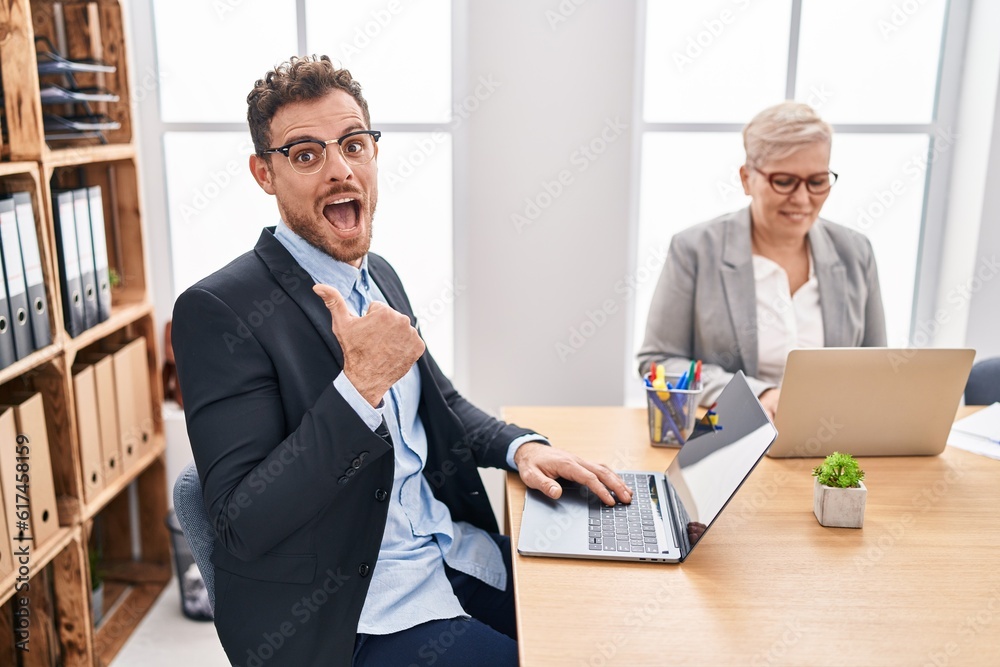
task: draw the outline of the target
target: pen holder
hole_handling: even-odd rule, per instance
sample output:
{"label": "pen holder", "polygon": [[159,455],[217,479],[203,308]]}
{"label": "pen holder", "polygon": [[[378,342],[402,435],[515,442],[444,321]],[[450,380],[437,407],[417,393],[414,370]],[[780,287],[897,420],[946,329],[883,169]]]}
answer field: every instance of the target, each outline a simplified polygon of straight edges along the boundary
{"label": "pen holder", "polygon": [[[687,389],[658,390],[651,387],[646,387],[649,431],[650,440],[654,446],[682,446],[694,431],[698,402],[703,389],[700,383]],[[681,375],[667,374],[666,381],[674,386],[679,380]]]}

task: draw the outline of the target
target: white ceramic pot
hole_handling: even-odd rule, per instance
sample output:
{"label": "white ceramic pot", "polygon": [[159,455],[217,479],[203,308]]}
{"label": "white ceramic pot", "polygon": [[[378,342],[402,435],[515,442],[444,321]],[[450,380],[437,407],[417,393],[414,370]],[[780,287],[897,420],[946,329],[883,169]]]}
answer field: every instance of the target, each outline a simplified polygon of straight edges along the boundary
{"label": "white ceramic pot", "polygon": [[835,488],[822,485],[814,476],[814,514],[821,525],[831,527],[861,528],[863,524],[867,490],[863,482],[859,482],[859,488]]}

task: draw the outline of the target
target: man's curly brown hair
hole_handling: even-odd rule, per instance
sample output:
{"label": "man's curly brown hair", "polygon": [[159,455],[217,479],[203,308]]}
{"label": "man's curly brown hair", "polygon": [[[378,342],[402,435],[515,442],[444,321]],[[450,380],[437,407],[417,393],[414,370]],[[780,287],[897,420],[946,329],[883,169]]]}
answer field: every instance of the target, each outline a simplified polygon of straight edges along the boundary
{"label": "man's curly brown hair", "polygon": [[263,151],[271,147],[270,122],[278,111],[288,103],[320,99],[333,90],[343,90],[352,96],[360,106],[367,129],[371,126],[368,105],[361,93],[361,85],[351,75],[347,69],[337,69],[327,55],[294,57],[277,66],[256,82],[248,97],[248,122],[255,151],[260,156]]}

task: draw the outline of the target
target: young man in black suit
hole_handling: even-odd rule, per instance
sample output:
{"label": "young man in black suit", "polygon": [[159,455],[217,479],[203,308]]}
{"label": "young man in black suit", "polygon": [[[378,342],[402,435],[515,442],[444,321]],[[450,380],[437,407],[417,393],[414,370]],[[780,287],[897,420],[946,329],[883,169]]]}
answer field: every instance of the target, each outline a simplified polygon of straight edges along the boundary
{"label": "young man in black suit", "polygon": [[516,469],[526,484],[558,499],[560,477],[584,483],[609,504],[631,501],[631,490],[610,470],[553,447],[532,431],[495,420],[464,399],[440,370],[415,329],[414,313],[397,275],[384,259],[368,252],[377,197],[377,140],[359,84],[325,57],[292,58],[259,80],[248,97],[248,118],[255,149],[249,168],[261,188],[276,198],[281,221],[263,231],[255,248],[180,295],[174,311],[173,341],[191,441],[208,511],[216,530],[216,627],[228,656],[236,665],[509,665],[517,664],[509,539],[500,536],[476,466]]}

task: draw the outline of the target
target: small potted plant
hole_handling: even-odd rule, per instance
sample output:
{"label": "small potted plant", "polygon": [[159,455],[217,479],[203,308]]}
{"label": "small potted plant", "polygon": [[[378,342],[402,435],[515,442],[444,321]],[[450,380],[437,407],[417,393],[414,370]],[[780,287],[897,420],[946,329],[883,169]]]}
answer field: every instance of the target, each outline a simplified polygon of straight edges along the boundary
{"label": "small potted plant", "polygon": [[835,452],[824,459],[823,463],[813,469],[814,483],[814,514],[821,525],[831,527],[861,528],[863,524],[867,490],[862,481],[865,474],[854,457],[849,454]]}

